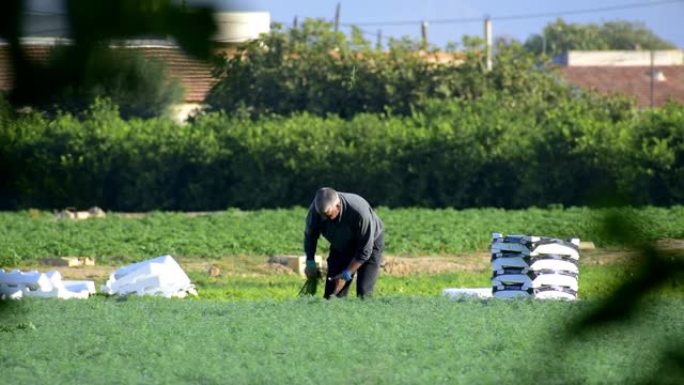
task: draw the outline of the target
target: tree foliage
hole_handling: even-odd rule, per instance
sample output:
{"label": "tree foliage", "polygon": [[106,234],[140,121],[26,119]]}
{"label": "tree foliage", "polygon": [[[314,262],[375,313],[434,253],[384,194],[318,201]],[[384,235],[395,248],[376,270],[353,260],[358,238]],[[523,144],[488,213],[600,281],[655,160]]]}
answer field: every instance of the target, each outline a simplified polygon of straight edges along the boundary
{"label": "tree foliage", "polygon": [[545,26],[541,34],[533,34],[526,41],[524,47],[535,54],[546,54],[552,56],[558,55],[570,50],[635,50],[639,49],[652,50],[675,49],[673,44],[659,37],[642,23],[617,20],[604,22],[599,24],[591,23],[586,24],[565,22],[561,17]]}
{"label": "tree foliage", "polygon": [[556,81],[550,71],[539,71],[531,55],[523,50],[519,44],[500,45],[495,67],[490,73],[485,69],[481,46],[476,39],[464,39],[465,54],[451,54],[446,62],[435,62],[438,53],[434,51],[420,51],[418,43],[407,39],[392,40],[387,53],[373,48],[356,29],[349,38],[333,31],[330,22],[308,19],[300,27],[287,30],[278,25],[267,35],[240,48],[238,52],[217,62],[215,74],[219,81],[210,94],[207,100],[214,110],[222,110],[231,114],[244,110],[254,117],[272,114],[287,115],[302,111],[321,116],[332,114],[348,119],[359,113],[376,113],[406,115],[423,108],[427,100],[457,98],[474,99],[488,92],[505,90],[509,93],[537,92],[550,87],[554,89]]}

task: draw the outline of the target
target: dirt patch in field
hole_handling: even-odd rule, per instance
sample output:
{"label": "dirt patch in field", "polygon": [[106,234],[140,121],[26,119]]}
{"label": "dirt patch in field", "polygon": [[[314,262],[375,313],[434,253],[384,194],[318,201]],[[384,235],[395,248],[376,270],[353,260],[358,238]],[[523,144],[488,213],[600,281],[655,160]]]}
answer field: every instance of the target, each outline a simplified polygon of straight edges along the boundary
{"label": "dirt patch in field", "polygon": [[414,274],[437,274],[457,271],[470,272],[479,272],[489,270],[490,258],[489,253],[486,252],[476,253],[476,254],[440,257],[398,257],[386,256],[381,266],[384,273],[391,275],[402,276]]}
{"label": "dirt patch in field", "polygon": [[[490,267],[490,254],[486,251],[467,254],[448,256],[425,256],[419,257],[385,256],[382,266],[382,270],[384,274],[396,276],[404,276],[414,274],[437,274],[453,272],[479,272],[488,271]],[[201,274],[210,277],[253,276],[292,275],[297,274],[286,266],[276,263],[268,263],[268,257],[248,256],[235,256],[228,258],[210,260],[206,259],[177,257],[177,261],[188,274]],[[93,266],[61,267],[53,267],[41,265],[22,268],[22,270],[38,270],[43,272],[55,269],[61,273],[64,279],[83,280],[93,280],[99,284],[105,282],[113,271],[127,264],[123,263],[112,262]],[[637,256],[636,252],[627,250],[611,249],[581,250],[580,264],[585,265],[607,265],[629,261]],[[657,246],[665,252],[680,255],[684,254],[684,239],[665,239],[657,242]]]}

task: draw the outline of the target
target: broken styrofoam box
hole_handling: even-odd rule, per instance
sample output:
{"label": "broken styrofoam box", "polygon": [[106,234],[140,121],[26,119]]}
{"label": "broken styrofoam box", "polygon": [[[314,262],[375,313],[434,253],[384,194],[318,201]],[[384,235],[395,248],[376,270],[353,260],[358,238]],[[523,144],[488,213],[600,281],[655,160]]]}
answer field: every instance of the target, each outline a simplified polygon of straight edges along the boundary
{"label": "broken styrofoam box", "polygon": [[[40,273],[36,271],[27,272],[23,272],[16,270],[9,272],[0,269],[0,296],[7,298],[38,297],[53,297],[65,299],[72,298],[88,298],[89,295],[95,293],[94,281],[62,281],[62,275],[57,271],[51,271],[47,273]],[[65,282],[79,282],[79,286],[65,285]]]}
{"label": "broken styrofoam box", "polygon": [[27,288],[30,290],[52,290],[52,284],[49,277],[42,273],[36,271],[24,272],[15,269],[10,272],[5,272],[4,269],[0,269],[0,287],[16,287]]}
{"label": "broken styrofoam box", "polygon": [[447,288],[443,290],[442,294],[449,297],[453,299],[462,298],[477,298],[484,299],[492,297],[492,288]]}
{"label": "broken styrofoam box", "polygon": [[108,281],[101,288],[104,293],[124,295],[132,293],[139,295],[161,295],[165,297],[185,297],[188,293],[196,295],[196,291],[188,276],[171,256],[167,255],[122,267],[111,274]]}
{"label": "broken styrofoam box", "polygon": [[62,283],[65,289],[69,290],[69,291],[77,293],[81,293],[85,292],[89,294],[95,294],[96,290],[95,285],[93,281],[77,280],[63,280]]}

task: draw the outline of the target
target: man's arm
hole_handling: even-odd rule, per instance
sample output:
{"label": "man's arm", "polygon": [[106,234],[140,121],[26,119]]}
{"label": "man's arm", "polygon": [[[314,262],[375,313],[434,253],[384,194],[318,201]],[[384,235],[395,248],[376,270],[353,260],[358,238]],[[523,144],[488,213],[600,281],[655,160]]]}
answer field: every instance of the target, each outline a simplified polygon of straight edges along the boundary
{"label": "man's arm", "polygon": [[359,239],[354,257],[352,259],[346,270],[339,274],[336,278],[345,280],[349,280],[351,278],[351,274],[355,274],[362,265],[364,263],[369,259],[372,252],[375,237],[374,230],[374,226],[372,226],[372,219],[370,215],[368,216],[361,215],[359,222]]}
{"label": "man's arm", "polygon": [[[357,246],[355,255],[350,265],[349,270],[353,273],[366,261],[370,258],[375,240],[375,230],[372,224],[372,219],[370,212],[361,216],[359,223],[359,233]],[[351,269],[356,266],[354,270]]]}
{"label": "man's arm", "polygon": [[317,247],[317,242],[320,235],[320,230],[318,222],[317,214],[312,204],[310,208],[306,218],[306,222],[304,234],[304,249],[307,261],[312,261],[314,260]]}

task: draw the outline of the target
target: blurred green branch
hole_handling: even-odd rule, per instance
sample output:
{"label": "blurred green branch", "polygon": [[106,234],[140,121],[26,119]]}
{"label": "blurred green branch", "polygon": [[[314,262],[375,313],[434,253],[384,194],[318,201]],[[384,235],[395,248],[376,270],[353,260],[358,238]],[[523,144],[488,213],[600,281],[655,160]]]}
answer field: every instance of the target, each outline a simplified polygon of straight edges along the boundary
{"label": "blurred green branch", "polygon": [[[0,4],[0,37],[6,41],[9,47],[14,84],[9,96],[10,102],[16,106],[33,105],[49,102],[56,95],[61,95],[67,91],[85,86],[91,73],[87,71],[89,61],[98,56],[98,51],[116,41],[134,38],[171,38],[188,54],[201,59],[208,59],[212,52],[211,38],[217,30],[213,17],[213,9],[206,7],[187,7],[170,0],[112,0],[108,1],[66,0],[65,6],[70,35],[60,62],[36,63],[29,61],[21,41],[23,34],[22,20],[26,11],[24,0],[3,0]],[[109,66],[115,69],[118,64],[114,60]],[[106,74],[111,68],[101,68]]]}

